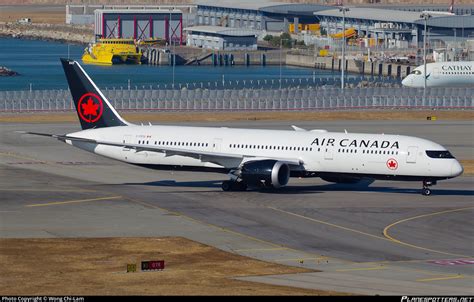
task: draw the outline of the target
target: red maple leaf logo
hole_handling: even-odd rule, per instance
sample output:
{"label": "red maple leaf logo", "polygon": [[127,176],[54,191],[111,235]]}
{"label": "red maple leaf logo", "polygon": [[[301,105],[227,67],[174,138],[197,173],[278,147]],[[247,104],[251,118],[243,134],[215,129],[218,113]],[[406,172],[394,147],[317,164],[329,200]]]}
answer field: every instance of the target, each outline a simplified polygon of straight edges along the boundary
{"label": "red maple leaf logo", "polygon": [[398,165],[397,161],[394,159],[389,159],[387,162],[387,167],[392,170],[393,170],[397,169]]}
{"label": "red maple leaf logo", "polygon": [[97,116],[97,110],[99,109],[99,105],[94,103],[91,97],[87,100],[87,104],[82,104],[83,115],[88,116],[86,115],[92,116],[90,115]]}
{"label": "red maple leaf logo", "polygon": [[101,98],[97,95],[93,93],[89,92],[84,94],[80,99],[77,106],[78,116],[84,121],[88,123],[93,123],[99,120],[102,115],[104,107]]}

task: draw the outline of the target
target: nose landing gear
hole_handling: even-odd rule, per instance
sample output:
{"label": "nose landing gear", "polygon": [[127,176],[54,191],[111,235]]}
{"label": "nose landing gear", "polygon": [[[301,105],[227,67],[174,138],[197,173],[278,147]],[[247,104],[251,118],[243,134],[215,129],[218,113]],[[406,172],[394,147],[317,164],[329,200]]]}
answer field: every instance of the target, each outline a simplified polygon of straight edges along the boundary
{"label": "nose landing gear", "polygon": [[428,187],[435,185],[436,185],[436,181],[434,181],[424,180],[423,183],[422,194],[423,196],[427,196],[431,195],[432,192],[430,188]]}
{"label": "nose landing gear", "polygon": [[430,189],[427,187],[423,187],[422,191],[422,195],[427,196],[431,195],[431,189]]}

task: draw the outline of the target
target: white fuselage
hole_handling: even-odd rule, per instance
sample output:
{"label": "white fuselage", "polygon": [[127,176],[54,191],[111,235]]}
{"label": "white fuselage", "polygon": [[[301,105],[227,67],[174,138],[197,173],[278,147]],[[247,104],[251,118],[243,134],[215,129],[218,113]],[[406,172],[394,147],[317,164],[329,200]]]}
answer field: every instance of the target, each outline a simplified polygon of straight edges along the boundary
{"label": "white fuselage", "polygon": [[143,151],[122,147],[66,140],[67,143],[97,154],[132,164],[164,166],[231,169],[239,167],[245,161],[264,158],[297,159],[302,163],[301,167],[307,172],[370,175],[406,176],[433,178],[448,178],[460,175],[464,169],[455,158],[432,158],[427,155],[426,150],[442,151],[447,149],[434,142],[414,137],[395,135],[373,134],[341,133],[318,131],[290,131],[171,126],[121,126],[86,130],[69,134],[69,136],[119,143],[148,146],[159,146],[171,148],[223,154],[241,154],[243,158],[229,158],[218,162],[178,155],[167,156],[162,152]]}
{"label": "white fuselage", "polygon": [[[467,62],[444,62],[428,63],[426,66],[426,87],[461,87],[470,86],[474,87],[474,61],[469,61]],[[403,79],[402,83],[404,86],[416,88],[424,88],[424,78],[425,76],[424,65],[422,65],[417,67],[407,76]]]}

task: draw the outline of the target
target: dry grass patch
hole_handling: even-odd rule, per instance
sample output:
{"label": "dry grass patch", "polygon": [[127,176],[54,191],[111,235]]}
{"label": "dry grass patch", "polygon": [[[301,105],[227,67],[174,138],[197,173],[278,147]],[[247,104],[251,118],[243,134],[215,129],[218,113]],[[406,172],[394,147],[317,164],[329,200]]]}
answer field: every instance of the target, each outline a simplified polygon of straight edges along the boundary
{"label": "dry grass patch", "polygon": [[[416,120],[425,121],[428,116],[436,116],[438,121],[449,120],[474,120],[474,111],[406,111],[394,110],[392,111],[327,111],[319,112],[315,111],[307,112],[303,111],[295,112],[190,112],[122,112],[123,117],[132,122],[216,122],[237,121],[260,120],[301,121],[351,120]],[[12,113],[0,115],[0,122],[7,122],[16,123],[20,122],[43,123],[50,123],[54,122],[61,123],[67,122],[78,123],[77,116],[74,112],[68,112],[66,113],[22,113],[14,114]]]}
{"label": "dry grass patch", "polygon": [[12,9],[6,10],[7,9],[0,10],[0,21],[5,22],[15,22],[19,19],[24,18],[31,18],[32,23],[38,23],[61,24],[65,24],[65,18],[66,14],[65,9],[62,11],[44,11],[38,10],[34,7],[22,6],[16,10]]}
{"label": "dry grass patch", "polygon": [[38,23],[59,24],[64,25],[66,20],[66,12],[65,1],[59,4],[49,3],[45,3],[48,1],[38,1],[39,3],[31,3],[34,5],[28,5],[25,0],[17,1],[19,0],[0,0],[0,5],[6,5],[1,7],[0,12],[0,22],[15,22],[19,19],[24,18],[31,18],[32,23],[40,24]]}
{"label": "dry grass patch", "polygon": [[[62,239],[58,238],[38,239],[0,239],[0,295],[336,295],[341,293],[269,285],[232,279],[235,277],[310,272],[305,269],[264,262],[225,252],[212,247],[182,238],[167,238],[98,238]],[[138,268],[141,260],[166,260],[166,267],[164,271],[126,273],[126,263],[136,263]]]}
{"label": "dry grass patch", "polygon": [[463,175],[468,176],[474,176],[474,160],[470,159],[466,160],[459,160],[464,169]]}

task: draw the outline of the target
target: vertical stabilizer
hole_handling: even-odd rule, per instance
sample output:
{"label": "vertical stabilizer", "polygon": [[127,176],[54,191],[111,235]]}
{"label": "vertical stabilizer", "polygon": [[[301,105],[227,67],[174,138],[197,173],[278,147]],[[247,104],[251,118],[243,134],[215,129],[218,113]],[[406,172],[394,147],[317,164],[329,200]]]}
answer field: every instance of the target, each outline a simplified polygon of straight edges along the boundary
{"label": "vertical stabilizer", "polygon": [[93,128],[123,126],[130,125],[117,112],[99,89],[82,68],[76,61],[65,59],[61,59],[62,66],[63,66],[70,90],[81,126],[83,130]]}

